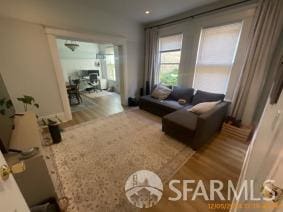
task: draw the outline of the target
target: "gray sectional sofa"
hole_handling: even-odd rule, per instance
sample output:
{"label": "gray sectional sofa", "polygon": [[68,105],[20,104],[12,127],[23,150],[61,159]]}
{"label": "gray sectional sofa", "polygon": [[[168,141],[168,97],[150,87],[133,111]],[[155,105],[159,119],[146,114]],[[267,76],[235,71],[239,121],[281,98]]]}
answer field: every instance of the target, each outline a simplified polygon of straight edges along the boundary
{"label": "gray sectional sofa", "polygon": [[[187,144],[197,151],[203,144],[209,141],[214,134],[220,130],[227,114],[229,103],[224,101],[225,94],[217,94],[201,91],[199,90],[195,92],[193,88],[186,88],[174,87],[168,98],[164,100],[159,100],[151,97],[150,95],[141,97],[139,107],[142,109],[162,117],[162,130],[167,134]],[[204,102],[218,101],[221,100],[221,103],[217,104],[213,109],[203,114],[199,115],[186,110],[197,104]],[[187,103],[183,105],[178,104],[178,99],[186,99]]]}

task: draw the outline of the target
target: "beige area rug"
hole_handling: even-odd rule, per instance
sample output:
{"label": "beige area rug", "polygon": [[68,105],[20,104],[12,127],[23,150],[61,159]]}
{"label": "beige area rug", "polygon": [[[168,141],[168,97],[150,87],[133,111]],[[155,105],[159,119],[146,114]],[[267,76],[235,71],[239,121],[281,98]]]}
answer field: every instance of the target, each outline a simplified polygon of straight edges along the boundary
{"label": "beige area rug", "polygon": [[104,90],[100,91],[94,92],[87,93],[89,92],[85,92],[81,95],[84,95],[88,97],[93,99],[96,98],[104,96],[108,96],[113,95],[116,93],[106,91]]}
{"label": "beige area rug", "polygon": [[126,198],[124,190],[125,183],[128,177],[136,171],[146,169],[154,172],[159,175],[163,183],[169,180],[176,172],[194,153],[192,149],[185,145],[165,135],[161,130],[161,122],[160,118],[138,109],[134,109],[107,117],[98,119],[69,128],[63,133],[63,142],[45,148],[46,153],[55,167],[51,173],[59,179],[56,185],[59,196],[67,196],[70,200],[70,205],[67,211],[97,211],[101,212],[108,211],[136,211],[137,209],[130,204]]}

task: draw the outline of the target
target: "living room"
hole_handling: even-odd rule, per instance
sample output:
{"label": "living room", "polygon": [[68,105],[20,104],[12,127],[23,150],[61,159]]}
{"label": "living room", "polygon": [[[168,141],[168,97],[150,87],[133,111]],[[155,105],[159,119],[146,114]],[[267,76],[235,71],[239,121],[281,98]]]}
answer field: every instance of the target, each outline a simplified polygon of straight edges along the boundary
{"label": "living room", "polygon": [[[268,150],[276,140],[280,132],[282,88],[282,15],[279,11],[283,6],[280,0],[249,0],[155,1],[128,1],[110,4],[100,1],[46,1],[42,0],[12,1],[3,0],[0,10],[1,40],[1,77],[3,81],[0,122],[1,136],[1,149],[13,175],[7,181],[15,178],[16,184],[12,181],[19,202],[18,211],[36,210],[45,206],[54,207],[53,211],[134,211],[140,208],[147,208],[151,211],[209,211],[212,204],[240,204],[238,199],[223,200],[219,194],[216,199],[208,200],[202,196],[194,200],[191,193],[185,197],[190,200],[170,201],[185,184],[171,187],[173,180],[202,180],[207,190],[212,179],[224,182],[223,188],[229,187],[226,181],[231,181],[236,188],[248,174],[253,179],[260,175],[255,170],[243,171],[247,167],[253,167],[258,151],[264,148],[258,144],[264,138],[271,142],[266,142],[266,160],[270,159]],[[78,60],[75,55],[89,52],[92,56],[80,55],[81,59],[88,61],[84,65],[76,65],[72,60]],[[11,204],[10,195],[6,195],[5,207],[8,211],[16,209],[16,205]],[[96,97],[102,92],[113,92],[117,99],[110,95]],[[155,174],[162,183],[158,183],[150,174]],[[107,86],[101,87],[103,79],[107,79]],[[87,84],[77,86],[77,80]],[[269,124],[273,127],[271,131],[266,130]],[[40,177],[47,183],[41,185]],[[258,163],[266,163],[262,157]],[[68,91],[71,86],[79,88]],[[31,188],[31,182],[35,185],[36,189]],[[144,194],[148,202],[142,200]],[[89,62],[91,67],[83,66]],[[231,206],[225,210],[234,210]],[[243,208],[234,208],[237,212]],[[226,190],[223,195],[228,195]]]}

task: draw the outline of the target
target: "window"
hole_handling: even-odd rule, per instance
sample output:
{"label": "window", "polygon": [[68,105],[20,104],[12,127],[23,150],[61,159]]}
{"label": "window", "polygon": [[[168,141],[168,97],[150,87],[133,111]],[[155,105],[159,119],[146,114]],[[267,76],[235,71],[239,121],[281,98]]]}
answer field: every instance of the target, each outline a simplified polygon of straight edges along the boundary
{"label": "window", "polygon": [[115,66],[115,62],[114,49],[112,48],[107,48],[106,50],[105,61],[106,59],[106,64],[107,76],[108,80],[116,81],[116,75]]}
{"label": "window", "polygon": [[193,86],[196,89],[212,92],[222,93],[226,93],[227,88],[230,76],[231,70],[233,66],[236,53],[242,25],[242,23],[235,23],[232,24],[221,26],[202,29],[199,43],[197,60],[196,63],[194,79]]}
{"label": "window", "polygon": [[182,40],[182,34],[178,34],[178,35],[169,36],[167,37],[163,37],[159,39],[159,72],[158,70],[159,78],[159,82],[160,82],[166,85],[177,85],[178,81],[179,67],[181,54]]}

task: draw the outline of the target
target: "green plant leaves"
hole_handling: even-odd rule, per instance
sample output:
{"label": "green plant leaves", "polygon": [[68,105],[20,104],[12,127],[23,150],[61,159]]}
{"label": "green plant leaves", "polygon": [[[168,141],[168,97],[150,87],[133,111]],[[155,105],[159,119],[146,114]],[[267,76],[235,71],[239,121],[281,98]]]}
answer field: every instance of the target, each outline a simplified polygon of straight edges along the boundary
{"label": "green plant leaves", "polygon": [[3,99],[0,99],[0,106],[3,106],[5,103],[5,98],[1,98]]}
{"label": "green plant leaves", "polygon": [[13,104],[11,100],[7,100],[6,103],[6,108],[9,109],[13,106]]}
{"label": "green plant leaves", "polygon": [[2,115],[6,115],[6,110],[9,110],[13,105],[11,100],[10,99],[6,100],[6,98],[1,98],[0,101],[0,114]]}
{"label": "green plant leaves", "polygon": [[39,108],[39,104],[35,102],[35,101],[34,97],[26,95],[23,95],[23,97],[20,97],[16,99],[24,104],[24,110],[27,111],[28,107],[28,105],[38,108]]}

